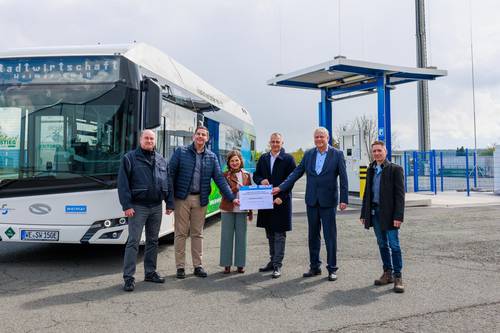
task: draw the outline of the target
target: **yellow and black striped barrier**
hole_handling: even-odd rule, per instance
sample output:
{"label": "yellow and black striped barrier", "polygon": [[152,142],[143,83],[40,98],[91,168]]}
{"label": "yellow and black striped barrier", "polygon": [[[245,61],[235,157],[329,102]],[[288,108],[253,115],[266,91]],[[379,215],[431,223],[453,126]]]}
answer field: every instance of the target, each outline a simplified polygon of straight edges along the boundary
{"label": "yellow and black striped barrier", "polygon": [[359,171],[360,185],[360,189],[359,194],[360,192],[360,198],[363,199],[366,181],[367,175],[367,166],[359,166]]}

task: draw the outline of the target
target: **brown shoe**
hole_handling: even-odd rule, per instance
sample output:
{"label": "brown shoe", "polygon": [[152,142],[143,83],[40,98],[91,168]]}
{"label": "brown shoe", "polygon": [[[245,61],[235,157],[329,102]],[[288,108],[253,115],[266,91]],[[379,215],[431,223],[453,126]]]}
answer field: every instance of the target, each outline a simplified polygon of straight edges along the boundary
{"label": "brown shoe", "polygon": [[389,270],[385,271],[384,272],[380,278],[374,281],[374,283],[376,286],[380,286],[389,284],[394,282],[393,275],[392,277],[392,272]]}
{"label": "brown shoe", "polygon": [[403,282],[401,277],[396,277],[394,283],[394,289],[393,287],[394,292],[399,293],[404,293],[404,289]]}
{"label": "brown shoe", "polygon": [[229,266],[225,266],[223,273],[224,274],[230,274],[231,270],[231,267]]}

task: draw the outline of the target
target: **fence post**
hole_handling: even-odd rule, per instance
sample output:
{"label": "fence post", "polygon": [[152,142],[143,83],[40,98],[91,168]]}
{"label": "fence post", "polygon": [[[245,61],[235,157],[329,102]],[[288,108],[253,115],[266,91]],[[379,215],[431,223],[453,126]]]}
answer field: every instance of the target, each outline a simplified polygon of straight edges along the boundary
{"label": "fence post", "polygon": [[477,173],[478,175],[477,168],[477,159],[476,150],[474,150],[473,158],[474,174],[474,188],[477,188]]}
{"label": "fence post", "polygon": [[433,150],[429,151],[429,160],[430,178],[430,191],[433,192],[434,192],[434,185],[435,187],[434,178],[434,174],[433,157],[432,151]]}
{"label": "fence post", "polygon": [[441,150],[440,155],[440,170],[441,188],[441,192],[445,191],[444,190],[444,180],[443,163],[443,153]]}
{"label": "fence post", "polygon": [[413,152],[414,174],[414,192],[418,192],[418,156],[417,151],[415,151]]}
{"label": "fence post", "polygon": [[465,149],[466,161],[466,184],[467,196],[470,196],[470,188],[469,171],[469,163],[468,148]]}
{"label": "fence post", "polygon": [[405,150],[404,155],[404,179],[405,193],[409,192],[408,191],[407,186],[408,168],[408,160],[407,153]]}
{"label": "fence post", "polygon": [[432,160],[434,172],[434,194],[437,194],[437,175],[436,158],[436,151],[434,150],[432,150],[432,156],[433,156]]}

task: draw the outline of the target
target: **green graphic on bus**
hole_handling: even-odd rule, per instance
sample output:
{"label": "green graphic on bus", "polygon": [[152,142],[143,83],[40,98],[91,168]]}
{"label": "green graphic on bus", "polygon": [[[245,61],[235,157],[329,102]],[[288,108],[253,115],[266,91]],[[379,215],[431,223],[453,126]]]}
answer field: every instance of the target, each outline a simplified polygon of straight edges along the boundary
{"label": "green graphic on bus", "polygon": [[207,209],[207,215],[213,214],[213,213],[218,211],[219,207],[222,197],[218,188],[213,180],[211,182],[211,192],[209,196],[209,203]]}

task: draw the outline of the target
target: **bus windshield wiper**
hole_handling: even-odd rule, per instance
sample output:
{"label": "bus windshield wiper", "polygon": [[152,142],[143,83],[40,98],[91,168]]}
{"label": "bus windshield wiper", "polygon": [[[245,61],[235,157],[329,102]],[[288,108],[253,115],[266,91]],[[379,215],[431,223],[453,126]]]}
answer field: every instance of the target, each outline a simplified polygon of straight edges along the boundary
{"label": "bus windshield wiper", "polygon": [[41,170],[33,170],[34,172],[38,172],[37,174],[32,177],[38,177],[39,175],[46,174],[44,173],[50,174],[54,173],[55,174],[59,173],[70,174],[74,174],[93,181],[106,186],[107,187],[112,187],[114,183],[113,181],[109,182],[94,176],[83,174],[77,172],[71,171],[61,171]]}

